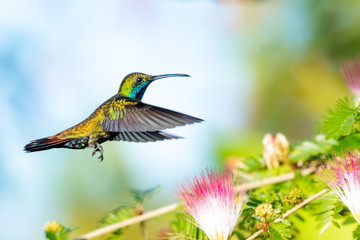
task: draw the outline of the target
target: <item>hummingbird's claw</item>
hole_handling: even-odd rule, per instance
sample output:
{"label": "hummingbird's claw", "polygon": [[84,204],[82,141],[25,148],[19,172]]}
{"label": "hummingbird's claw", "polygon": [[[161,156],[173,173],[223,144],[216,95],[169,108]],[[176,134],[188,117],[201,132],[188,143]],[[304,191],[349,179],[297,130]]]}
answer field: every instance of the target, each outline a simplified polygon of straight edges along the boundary
{"label": "hummingbird's claw", "polygon": [[93,157],[96,153],[96,152],[100,152],[100,156],[97,158],[101,160],[99,161],[102,162],[104,158],[103,155],[103,150],[102,146],[98,143],[95,143],[94,150],[92,154]]}

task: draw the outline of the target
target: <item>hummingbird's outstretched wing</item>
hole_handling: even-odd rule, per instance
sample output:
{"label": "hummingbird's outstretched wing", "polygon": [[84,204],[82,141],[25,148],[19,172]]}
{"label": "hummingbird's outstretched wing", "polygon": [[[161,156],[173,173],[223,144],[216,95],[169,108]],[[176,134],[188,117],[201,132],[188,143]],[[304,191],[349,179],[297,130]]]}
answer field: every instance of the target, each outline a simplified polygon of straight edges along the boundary
{"label": "hummingbird's outstretched wing", "polygon": [[125,98],[117,99],[115,98],[108,102],[104,109],[105,118],[102,123],[102,128],[104,132],[153,132],[166,129],[202,121],[204,120],[177,112],[159,107],[143,103],[135,99]]}
{"label": "hummingbird's outstretched wing", "polygon": [[151,142],[160,141],[168,139],[179,139],[183,137],[181,137],[164,132],[160,131],[156,131],[152,132],[121,132],[112,139],[111,140],[123,141],[134,142]]}

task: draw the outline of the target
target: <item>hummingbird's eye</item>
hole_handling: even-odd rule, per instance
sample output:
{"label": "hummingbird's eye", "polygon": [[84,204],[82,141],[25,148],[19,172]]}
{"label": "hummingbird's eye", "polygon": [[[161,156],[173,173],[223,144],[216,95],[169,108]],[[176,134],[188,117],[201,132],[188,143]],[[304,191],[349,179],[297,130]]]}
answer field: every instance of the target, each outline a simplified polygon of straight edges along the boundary
{"label": "hummingbird's eye", "polygon": [[136,79],[136,83],[140,83],[144,80],[140,77],[139,77]]}

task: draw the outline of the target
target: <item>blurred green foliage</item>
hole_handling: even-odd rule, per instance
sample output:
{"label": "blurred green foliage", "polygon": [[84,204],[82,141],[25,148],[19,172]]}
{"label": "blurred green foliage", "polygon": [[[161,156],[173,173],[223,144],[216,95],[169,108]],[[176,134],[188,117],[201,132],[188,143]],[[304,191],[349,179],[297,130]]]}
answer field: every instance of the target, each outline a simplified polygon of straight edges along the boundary
{"label": "blurred green foliage", "polygon": [[[238,103],[242,104],[249,104],[252,111],[248,113],[248,122],[251,128],[245,131],[255,135],[271,132],[282,132],[291,140],[297,140],[301,138],[307,138],[313,135],[320,116],[324,113],[327,107],[332,105],[338,97],[346,95],[347,91],[345,85],[340,79],[338,68],[342,61],[353,57],[360,53],[360,33],[358,29],[360,6],[356,0],[352,0],[345,2],[339,0],[316,2],[309,0],[302,1],[295,0],[291,1],[265,1],[254,3],[250,6],[244,4],[244,11],[251,9],[252,16],[246,15],[249,19],[240,19],[245,22],[252,21],[247,25],[241,25],[247,34],[243,36],[250,56],[249,58],[253,71],[255,83],[252,96],[248,103]],[[240,131],[237,138],[243,139],[249,135],[243,136]],[[266,23],[256,19],[268,19]],[[245,146],[252,145],[248,142]],[[241,144],[238,148],[242,148]]]}
{"label": "blurred green foliage", "polygon": [[[130,189],[129,192],[133,200],[131,203],[123,203],[119,204],[116,208],[105,215],[99,222],[98,228],[104,227],[115,223],[120,222],[133,217],[138,216],[144,213],[143,204],[157,193],[159,192],[160,186],[154,187],[144,191],[136,189]],[[123,228],[117,230],[112,233],[113,234],[105,239],[109,240],[119,240],[123,239],[125,232],[128,228]],[[143,228],[145,226],[140,224],[140,228]],[[145,228],[141,230],[146,231]]]}

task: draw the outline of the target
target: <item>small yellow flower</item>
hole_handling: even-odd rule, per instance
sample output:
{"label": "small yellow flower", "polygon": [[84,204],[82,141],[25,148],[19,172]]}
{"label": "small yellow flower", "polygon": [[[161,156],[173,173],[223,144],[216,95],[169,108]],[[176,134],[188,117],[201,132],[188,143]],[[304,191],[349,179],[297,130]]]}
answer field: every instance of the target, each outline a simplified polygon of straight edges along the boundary
{"label": "small yellow flower", "polygon": [[61,232],[63,230],[63,226],[57,221],[52,221],[48,222],[45,226],[44,230],[46,231],[44,232],[51,232],[56,234],[57,233]]}
{"label": "small yellow flower", "polygon": [[261,217],[266,218],[272,215],[273,213],[273,209],[271,204],[269,203],[264,203],[260,204],[260,205],[256,207],[255,211],[256,215],[260,216]]}

